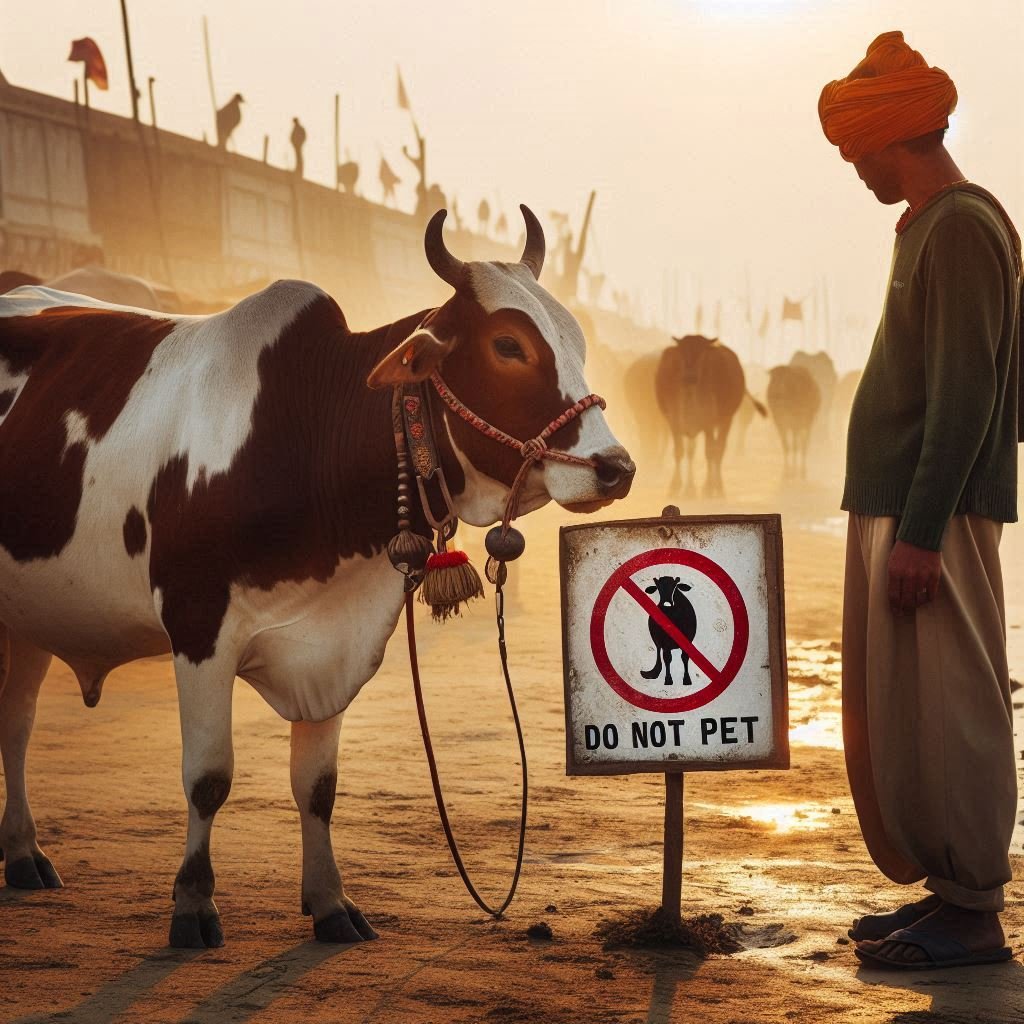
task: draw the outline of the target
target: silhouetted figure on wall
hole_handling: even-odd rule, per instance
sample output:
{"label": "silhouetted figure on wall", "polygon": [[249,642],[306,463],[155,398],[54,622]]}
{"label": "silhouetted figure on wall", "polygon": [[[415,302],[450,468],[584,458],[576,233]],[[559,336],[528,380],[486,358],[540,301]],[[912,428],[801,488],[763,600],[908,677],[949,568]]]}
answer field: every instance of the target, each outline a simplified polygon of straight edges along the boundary
{"label": "silhouetted figure on wall", "polygon": [[508,234],[508,222],[505,213],[502,211],[497,220],[495,226],[495,235],[499,238],[505,238]]}
{"label": "silhouetted figure on wall", "polygon": [[417,214],[423,215],[427,208],[427,199],[428,191],[426,183],[426,148],[425,139],[420,133],[414,122],[413,126],[417,141],[418,153],[414,156],[404,145],[402,150],[403,154],[413,165],[416,169],[418,174],[418,181],[416,187],[417,202],[416,207]]}
{"label": "silhouetted figure on wall", "polygon": [[455,226],[455,230],[460,231],[463,229],[463,220],[460,211],[459,211],[457,199],[453,196],[452,201],[451,213]]}
{"label": "silhouetted figure on wall", "polygon": [[298,117],[294,117],[290,138],[291,143],[295,152],[295,172],[299,177],[303,177],[304,165],[303,148],[307,139],[307,132]]}
{"label": "silhouetted figure on wall", "polygon": [[346,162],[338,165],[337,172],[337,182],[339,187],[347,193],[354,194],[360,171],[358,162],[352,160],[346,149]]}
{"label": "silhouetted figure on wall", "polygon": [[385,204],[395,201],[395,186],[401,182],[401,179],[390,166],[386,159],[382,155],[379,170],[379,180],[383,190],[383,200]]}
{"label": "silhouetted figure on wall", "polygon": [[217,144],[218,148],[226,149],[230,137],[241,121],[241,104],[245,101],[240,93],[236,93],[231,100],[216,112]]}
{"label": "silhouetted figure on wall", "polygon": [[478,215],[479,229],[482,234],[486,234],[489,225],[491,214],[491,209],[487,199],[482,199],[478,207]]}

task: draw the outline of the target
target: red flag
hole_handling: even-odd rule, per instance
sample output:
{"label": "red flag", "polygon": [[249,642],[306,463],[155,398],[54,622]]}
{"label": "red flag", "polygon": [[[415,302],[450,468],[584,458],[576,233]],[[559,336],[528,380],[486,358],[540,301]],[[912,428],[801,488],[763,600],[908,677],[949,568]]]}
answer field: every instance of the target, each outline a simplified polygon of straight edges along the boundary
{"label": "red flag", "polygon": [[397,100],[399,108],[406,110],[411,112],[411,108],[405,87],[401,76],[400,69],[398,69],[397,76]]}
{"label": "red flag", "polygon": [[67,60],[84,62],[86,79],[102,90],[108,90],[108,76],[105,61],[97,43],[90,37],[84,37],[72,42],[71,51]]}

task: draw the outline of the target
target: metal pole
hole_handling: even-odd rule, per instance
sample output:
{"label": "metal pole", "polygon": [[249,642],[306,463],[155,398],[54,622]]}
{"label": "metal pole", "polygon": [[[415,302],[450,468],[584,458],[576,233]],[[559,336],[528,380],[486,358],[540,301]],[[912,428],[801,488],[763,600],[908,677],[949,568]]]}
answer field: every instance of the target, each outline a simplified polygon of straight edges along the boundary
{"label": "metal pole", "polygon": [[215,129],[215,144],[220,145],[219,131],[216,127],[217,114],[218,108],[215,93],[214,81],[210,48],[207,17],[204,14],[203,21],[203,31],[205,58],[209,90],[214,117]]}
{"label": "metal pole", "polygon": [[262,160],[265,165],[268,161],[269,139],[269,134],[265,134],[263,141],[263,153]]}
{"label": "metal pole", "polygon": [[340,190],[340,176],[339,172],[340,152],[340,95],[335,92],[334,101],[334,160],[336,184],[335,183],[336,190]]}
{"label": "metal pole", "polygon": [[133,121],[139,122],[139,92],[136,86],[134,71],[126,0],[121,0],[121,6],[128,72],[131,95]]}
{"label": "metal pole", "polygon": [[157,128],[157,120],[155,108],[154,89],[155,78],[152,76],[148,76],[148,93],[151,116],[151,124],[154,130]]}

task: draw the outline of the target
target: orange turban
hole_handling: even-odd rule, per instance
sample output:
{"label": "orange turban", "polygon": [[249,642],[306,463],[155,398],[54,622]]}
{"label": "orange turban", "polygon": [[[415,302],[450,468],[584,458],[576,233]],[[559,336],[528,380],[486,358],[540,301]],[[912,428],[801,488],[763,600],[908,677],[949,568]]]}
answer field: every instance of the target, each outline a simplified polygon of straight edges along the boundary
{"label": "orange turban", "polygon": [[949,116],[956,107],[957,95],[954,83],[942,69],[928,66],[922,55],[906,44],[899,30],[879,35],[868,48],[866,56],[847,77],[828,83],[823,89],[818,102],[819,117],[827,140],[839,147],[842,158],[852,162],[880,151],[891,144],[916,138],[947,126]]}

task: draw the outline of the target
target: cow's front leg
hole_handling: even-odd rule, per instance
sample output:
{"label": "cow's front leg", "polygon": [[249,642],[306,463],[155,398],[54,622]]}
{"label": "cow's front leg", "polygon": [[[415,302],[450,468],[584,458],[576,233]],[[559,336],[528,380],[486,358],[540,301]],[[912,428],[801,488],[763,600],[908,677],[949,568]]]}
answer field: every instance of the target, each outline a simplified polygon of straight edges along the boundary
{"label": "cow's front leg", "polygon": [[217,672],[211,671],[208,662],[198,667],[179,655],[175,665],[183,746],[182,777],[188,808],[188,826],[185,856],[176,877],[173,890],[174,908],[170,929],[169,945],[179,948],[220,947],[224,942],[219,913],[213,899],[215,882],[210,853],[210,841],[214,817],[229,795],[233,771],[233,752],[231,732],[231,701],[234,669]]}
{"label": "cow's front leg", "polygon": [[357,907],[345,896],[331,841],[330,824],[336,795],[338,747],[342,715],[337,715],[321,723],[294,722],[291,731],[291,786],[300,816],[302,843],[302,912],[313,917],[315,938],[319,941],[341,943],[356,942],[377,938],[377,934]]}

